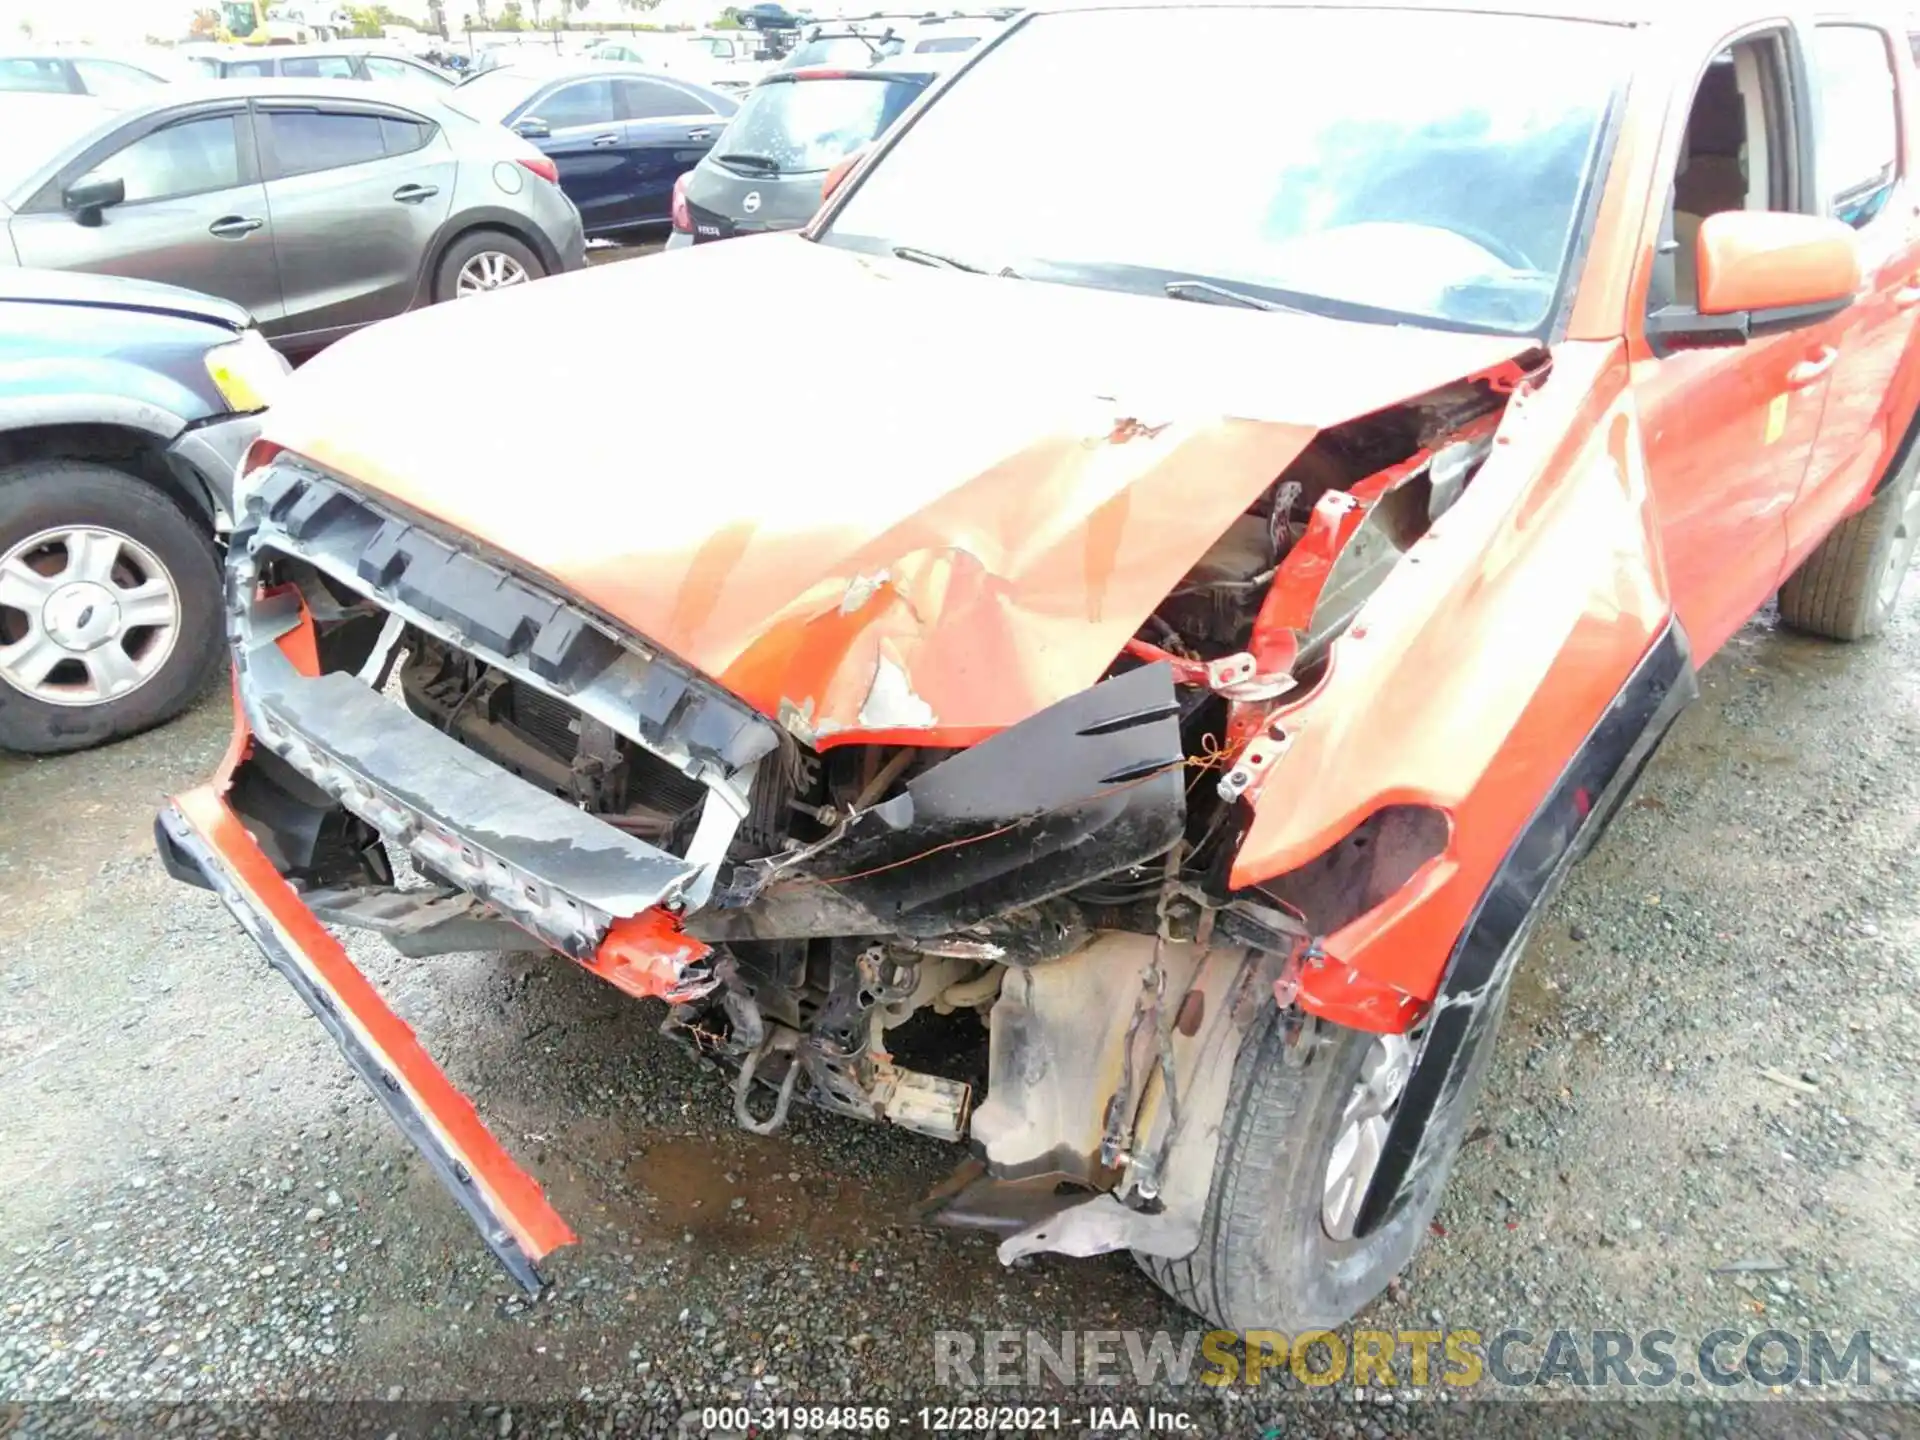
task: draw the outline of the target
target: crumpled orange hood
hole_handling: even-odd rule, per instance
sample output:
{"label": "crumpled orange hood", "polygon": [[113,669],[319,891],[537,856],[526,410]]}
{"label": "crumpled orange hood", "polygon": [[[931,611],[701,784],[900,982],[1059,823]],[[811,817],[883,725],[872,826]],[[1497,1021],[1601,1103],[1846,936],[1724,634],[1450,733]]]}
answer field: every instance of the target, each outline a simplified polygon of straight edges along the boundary
{"label": "crumpled orange hood", "polygon": [[619,263],[405,316],[338,344],[298,371],[266,425],[266,436],[374,492],[388,495],[545,574],[814,742],[972,743],[1094,683],[1157,604],[1320,430],[1507,361],[1530,342],[1332,321],[940,271],[773,235]]}

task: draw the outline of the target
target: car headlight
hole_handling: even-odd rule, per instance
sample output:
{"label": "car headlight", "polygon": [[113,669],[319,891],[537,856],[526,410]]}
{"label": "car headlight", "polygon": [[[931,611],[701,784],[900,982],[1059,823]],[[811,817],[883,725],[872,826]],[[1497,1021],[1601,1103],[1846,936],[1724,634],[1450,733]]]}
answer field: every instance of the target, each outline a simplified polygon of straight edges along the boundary
{"label": "car headlight", "polygon": [[232,479],[232,521],[237,527],[246,514],[250,495],[257,487],[259,481],[281,450],[280,445],[257,437],[242,456]]}
{"label": "car headlight", "polygon": [[291,370],[289,363],[270,346],[258,330],[248,329],[237,340],[212,348],[203,358],[209,375],[221,395],[236,413],[249,413],[266,409]]}

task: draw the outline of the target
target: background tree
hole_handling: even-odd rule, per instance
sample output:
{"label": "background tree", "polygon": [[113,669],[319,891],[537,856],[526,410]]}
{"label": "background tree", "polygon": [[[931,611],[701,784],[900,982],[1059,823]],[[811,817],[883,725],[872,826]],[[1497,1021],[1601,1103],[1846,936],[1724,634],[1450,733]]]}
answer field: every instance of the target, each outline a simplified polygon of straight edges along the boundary
{"label": "background tree", "polygon": [[387,4],[378,3],[370,5],[348,6],[346,12],[350,22],[350,34],[357,38],[380,38],[387,25],[403,25],[416,29],[421,28],[414,17],[398,13]]}

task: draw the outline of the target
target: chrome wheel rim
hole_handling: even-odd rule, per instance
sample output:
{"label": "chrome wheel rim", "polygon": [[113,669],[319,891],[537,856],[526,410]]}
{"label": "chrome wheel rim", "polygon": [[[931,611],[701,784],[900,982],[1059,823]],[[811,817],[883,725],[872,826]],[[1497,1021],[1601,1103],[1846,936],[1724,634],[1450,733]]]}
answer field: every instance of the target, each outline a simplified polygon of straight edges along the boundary
{"label": "chrome wheel rim", "polygon": [[461,268],[456,285],[456,297],[463,298],[526,283],[529,277],[525,267],[512,256],[499,251],[485,251],[471,257]]}
{"label": "chrome wheel rim", "polygon": [[0,555],[0,681],[42,703],[71,707],[100,705],[135,692],[163,668],[176,646],[181,625],[179,598],[174,580],[150,549],[122,533],[104,527],[73,527],[47,529],[24,539]]}
{"label": "chrome wheel rim", "polygon": [[1920,537],[1920,483],[1910,482],[1902,507],[1895,521],[1894,537],[1887,565],[1881,577],[1878,599],[1882,612],[1890,612],[1913,559]]}
{"label": "chrome wheel rim", "polygon": [[1413,1049],[1406,1035],[1376,1037],[1362,1065],[1360,1077],[1350,1093],[1328,1161],[1323,1196],[1323,1225],[1330,1238],[1343,1241],[1353,1238],[1362,1206],[1380,1161],[1392,1119],[1411,1070]]}

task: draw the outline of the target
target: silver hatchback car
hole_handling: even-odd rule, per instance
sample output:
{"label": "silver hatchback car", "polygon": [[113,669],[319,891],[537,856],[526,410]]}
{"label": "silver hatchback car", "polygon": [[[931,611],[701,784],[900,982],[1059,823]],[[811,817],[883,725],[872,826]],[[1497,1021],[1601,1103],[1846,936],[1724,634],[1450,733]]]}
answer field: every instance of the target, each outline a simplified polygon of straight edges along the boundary
{"label": "silver hatchback car", "polygon": [[417,92],[385,92],[354,82],[258,80],[169,86],[115,103],[77,96],[0,94],[0,133],[14,138],[0,153],[0,263],[114,274],[180,285],[234,301],[252,313],[264,335],[286,354],[304,354],[367,324],[418,306],[521,283],[586,263],[581,216],[560,188],[554,161],[501,126],[474,121]]}

